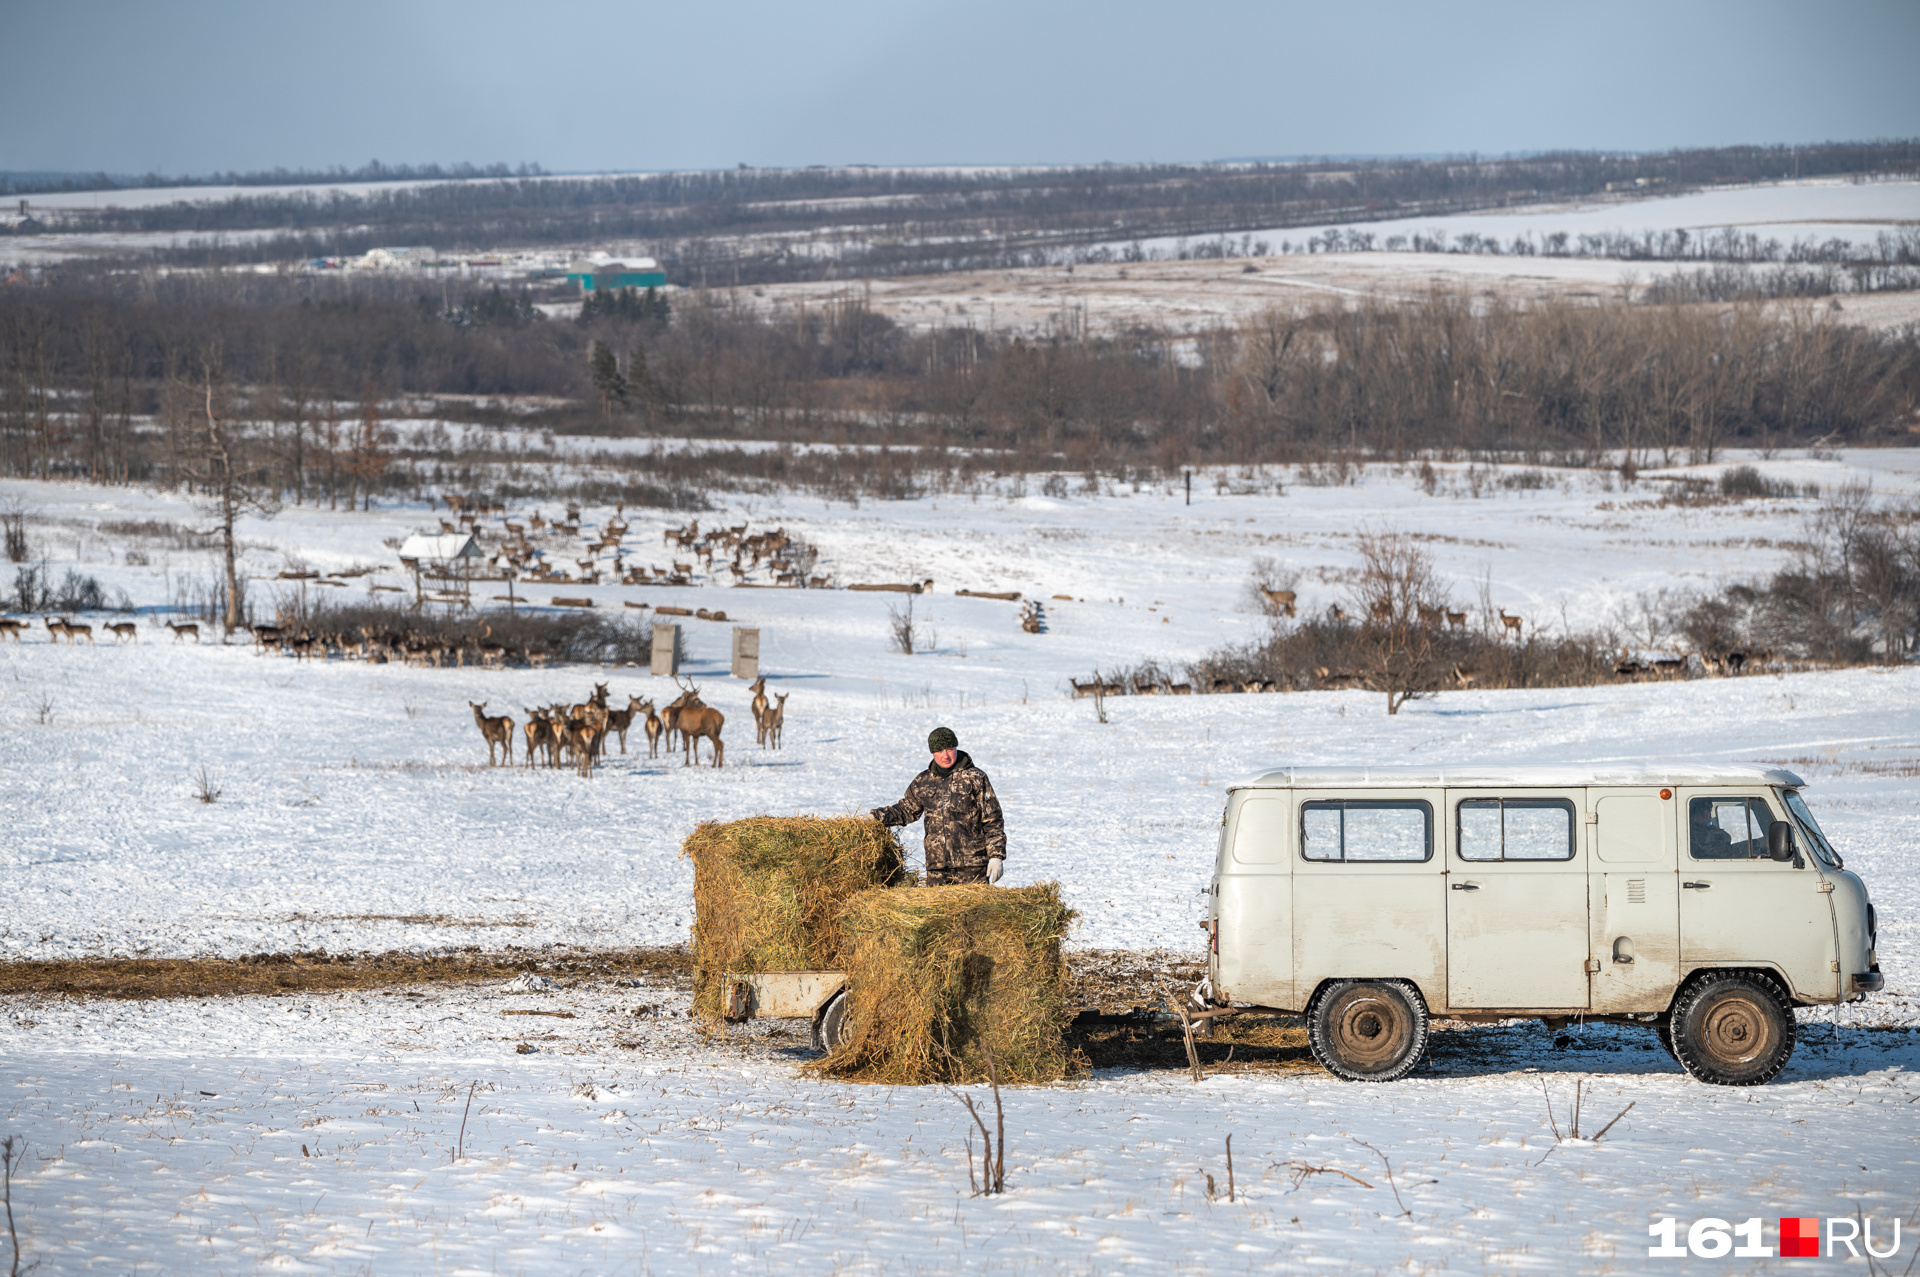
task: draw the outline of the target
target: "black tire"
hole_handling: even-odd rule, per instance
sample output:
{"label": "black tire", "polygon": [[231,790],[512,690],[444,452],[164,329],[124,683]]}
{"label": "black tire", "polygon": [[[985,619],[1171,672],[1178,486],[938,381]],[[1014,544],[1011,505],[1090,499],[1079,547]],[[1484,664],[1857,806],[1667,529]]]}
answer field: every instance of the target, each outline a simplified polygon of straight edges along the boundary
{"label": "black tire", "polygon": [[1791,1057],[1797,1030],[1790,1002],[1779,985],[1768,976],[1743,972],[1707,972],[1687,986],[1676,999],[1671,1012],[1671,1039],[1675,1056],[1690,1075],[1703,1082],[1716,1085],[1749,1086],[1763,1084],[1777,1075]]}
{"label": "black tire", "polygon": [[1396,980],[1339,981],[1325,988],[1308,1014],[1309,1045],[1316,1059],[1330,1072],[1346,1080],[1373,1082],[1396,1081],[1413,1071],[1426,1051],[1430,1022],[1423,1001],[1412,985]]}
{"label": "black tire", "polygon": [[847,1003],[847,993],[843,990],[834,994],[821,1012],[817,1023],[816,1046],[829,1052],[835,1050],[846,1039],[848,1026],[846,1021]]}

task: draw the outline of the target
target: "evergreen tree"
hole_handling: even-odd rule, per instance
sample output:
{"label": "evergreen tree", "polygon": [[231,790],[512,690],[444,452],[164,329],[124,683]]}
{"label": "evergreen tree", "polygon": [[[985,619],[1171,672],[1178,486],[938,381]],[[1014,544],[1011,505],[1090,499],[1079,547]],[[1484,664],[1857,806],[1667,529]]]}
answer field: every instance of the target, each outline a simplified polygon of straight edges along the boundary
{"label": "evergreen tree", "polygon": [[606,421],[611,425],[614,403],[624,403],[629,393],[628,383],[620,374],[617,357],[611,347],[594,340],[590,345],[589,358],[591,379],[602,400]]}

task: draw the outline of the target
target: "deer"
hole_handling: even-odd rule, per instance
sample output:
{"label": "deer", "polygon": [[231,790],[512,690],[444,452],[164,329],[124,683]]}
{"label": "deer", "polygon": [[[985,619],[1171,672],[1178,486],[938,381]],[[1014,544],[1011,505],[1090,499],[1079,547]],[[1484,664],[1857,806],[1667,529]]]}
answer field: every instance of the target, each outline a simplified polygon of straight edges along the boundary
{"label": "deer", "polygon": [[621,755],[627,754],[626,737],[637,711],[646,704],[640,697],[630,695],[628,707],[621,710],[607,710],[606,730],[618,735]]}
{"label": "deer", "polygon": [[714,751],[713,767],[717,768],[723,765],[724,747],[721,736],[725,715],[699,701],[697,685],[687,685],[685,694],[681,699],[685,702],[675,720],[675,728],[680,734],[686,754],[682,766],[690,766],[697,757],[697,740],[704,737],[712,743]]}
{"label": "deer", "polygon": [[484,668],[503,669],[507,650],[505,645],[491,638],[491,624],[483,624],[483,636],[478,644],[480,663]]}
{"label": "deer", "polygon": [[1388,599],[1380,599],[1371,604],[1369,610],[1371,619],[1377,623],[1390,624],[1394,618],[1394,609],[1392,601]]}
{"label": "deer", "polygon": [[775,749],[780,749],[784,723],[784,707],[789,694],[777,694],[775,699],[777,703],[767,711],[765,718],[766,735]]}
{"label": "deer", "polygon": [[132,622],[122,622],[120,623],[109,623],[104,627],[121,642],[137,642],[137,627]]}
{"label": "deer", "polygon": [[642,703],[645,712],[645,731],[648,739],[650,759],[657,757],[659,747],[665,728],[662,718],[655,708],[653,701],[650,699]]}
{"label": "deer", "polygon": [[1471,687],[1477,678],[1477,671],[1463,668],[1460,664],[1456,663],[1452,667],[1452,676],[1459,687],[1466,689]]}
{"label": "deer", "polygon": [[1441,608],[1428,605],[1422,602],[1416,602],[1416,608],[1419,624],[1424,627],[1430,626],[1437,627],[1442,624],[1445,612]]}
{"label": "deer", "polygon": [[1074,698],[1078,699],[1094,695],[1100,692],[1103,685],[1097,675],[1094,680],[1086,683],[1082,683],[1076,680],[1069,679]]}
{"label": "deer", "polygon": [[604,706],[585,705],[581,719],[568,721],[574,737],[574,748],[581,775],[590,779],[596,763],[603,751],[605,739],[608,732],[610,715]]}
{"label": "deer", "polygon": [[1518,642],[1522,636],[1523,617],[1506,613],[1504,608],[1497,609],[1499,618],[1503,625],[1505,633],[1510,633]]}
{"label": "deer", "polygon": [[[61,632],[70,646],[77,637],[84,637],[91,647],[94,642],[92,629],[90,625],[64,620],[61,624]],[[50,623],[49,628],[53,629]]]}
{"label": "deer", "polygon": [[1296,616],[1296,590],[1279,590],[1261,586],[1260,590],[1271,612],[1291,618]]}
{"label": "deer", "polygon": [[751,711],[756,723],[757,744],[765,747],[767,743],[766,717],[770,703],[765,689],[766,681],[765,675],[761,675],[749,686],[753,696],[751,703]]}
{"label": "deer", "polygon": [[545,749],[549,766],[557,766],[557,757],[555,753],[553,727],[540,710],[524,709],[528,717],[523,729],[525,736],[525,765],[530,768],[536,766],[538,752]]}
{"label": "deer", "polygon": [[0,634],[11,638],[17,643],[23,641],[21,637],[24,626],[22,622],[13,618],[0,618]]}
{"label": "deer", "polygon": [[186,637],[191,636],[197,646],[199,642],[199,628],[197,624],[189,623],[178,624],[167,620],[164,625],[174,634],[174,641],[177,643]]}
{"label": "deer", "polygon": [[1465,629],[1467,618],[1466,610],[1457,611],[1447,610],[1445,615],[1448,626],[1455,629]]}
{"label": "deer", "polygon": [[497,744],[504,753],[507,765],[512,766],[513,720],[507,716],[489,717],[484,714],[486,702],[476,704],[469,702],[477,724],[487,742],[489,751],[489,766],[495,765],[495,748]]}

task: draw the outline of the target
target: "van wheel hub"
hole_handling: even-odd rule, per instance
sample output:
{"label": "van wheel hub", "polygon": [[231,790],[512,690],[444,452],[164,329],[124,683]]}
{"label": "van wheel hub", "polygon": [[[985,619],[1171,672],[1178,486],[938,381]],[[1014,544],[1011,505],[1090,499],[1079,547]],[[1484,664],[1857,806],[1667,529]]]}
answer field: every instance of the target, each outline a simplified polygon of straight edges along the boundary
{"label": "van wheel hub", "polygon": [[1675,1056],[1697,1080],[1720,1085],[1756,1085],[1768,1081],[1783,1068],[1791,1054],[1796,1034],[1791,1005],[1776,983],[1761,973],[1710,972],[1684,990],[1673,1005],[1670,1030]]}
{"label": "van wheel hub", "polygon": [[1328,1070],[1348,1080],[1387,1081],[1405,1076],[1418,1062],[1426,1047],[1428,1023],[1424,1005],[1416,991],[1401,981],[1343,981],[1325,990],[1308,1016],[1309,1042],[1317,1059]]}

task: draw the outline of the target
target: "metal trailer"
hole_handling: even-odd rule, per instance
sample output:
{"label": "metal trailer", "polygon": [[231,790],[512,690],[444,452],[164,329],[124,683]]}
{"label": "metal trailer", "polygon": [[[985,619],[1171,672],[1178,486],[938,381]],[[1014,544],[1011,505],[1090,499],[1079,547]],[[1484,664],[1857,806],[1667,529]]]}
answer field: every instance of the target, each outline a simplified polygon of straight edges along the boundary
{"label": "metal trailer", "polygon": [[848,978],[843,971],[776,971],[766,972],[726,973],[723,1000],[723,1018],[732,1023],[744,1023],[754,1018],[776,1018],[809,1019],[812,1027],[812,1043],[816,1049],[831,1050],[837,1047],[845,1034]]}

